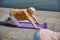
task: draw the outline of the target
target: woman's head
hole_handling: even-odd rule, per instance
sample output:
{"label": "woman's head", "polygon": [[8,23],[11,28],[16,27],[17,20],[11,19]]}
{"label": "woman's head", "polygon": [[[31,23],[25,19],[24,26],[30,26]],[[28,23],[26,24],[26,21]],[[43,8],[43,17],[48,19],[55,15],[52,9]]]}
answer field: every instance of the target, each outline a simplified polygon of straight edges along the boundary
{"label": "woman's head", "polygon": [[35,13],[35,11],[36,11],[34,7],[30,7],[27,9],[28,13],[32,13],[31,14]]}

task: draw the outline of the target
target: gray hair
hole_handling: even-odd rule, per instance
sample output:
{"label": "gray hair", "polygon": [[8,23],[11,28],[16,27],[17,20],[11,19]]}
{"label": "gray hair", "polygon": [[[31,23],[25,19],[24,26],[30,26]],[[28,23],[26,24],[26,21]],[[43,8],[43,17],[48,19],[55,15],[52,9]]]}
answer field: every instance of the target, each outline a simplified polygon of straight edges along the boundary
{"label": "gray hair", "polygon": [[29,7],[28,10],[31,10],[35,12],[36,11],[34,7]]}

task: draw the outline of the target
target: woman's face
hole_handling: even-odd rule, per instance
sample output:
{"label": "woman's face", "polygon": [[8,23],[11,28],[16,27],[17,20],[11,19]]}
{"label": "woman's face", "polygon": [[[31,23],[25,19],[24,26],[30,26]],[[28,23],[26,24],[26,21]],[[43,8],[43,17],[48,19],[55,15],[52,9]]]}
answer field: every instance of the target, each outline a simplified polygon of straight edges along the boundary
{"label": "woman's face", "polygon": [[30,15],[34,14],[34,11],[30,10],[28,10],[28,12]]}

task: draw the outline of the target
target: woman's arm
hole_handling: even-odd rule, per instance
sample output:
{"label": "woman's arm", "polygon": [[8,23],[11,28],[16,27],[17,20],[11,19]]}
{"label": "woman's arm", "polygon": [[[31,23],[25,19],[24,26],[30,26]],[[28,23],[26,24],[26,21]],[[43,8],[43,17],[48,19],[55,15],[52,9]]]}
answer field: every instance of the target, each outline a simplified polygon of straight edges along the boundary
{"label": "woman's arm", "polygon": [[30,16],[31,17],[26,11],[25,13],[28,20],[29,21],[30,21],[34,28],[35,27],[37,29],[41,29],[39,28],[35,25],[35,23],[31,20]]}
{"label": "woman's arm", "polygon": [[33,26],[37,29],[40,29],[40,27],[37,27],[33,21],[32,21],[30,17],[29,20]]}
{"label": "woman's arm", "polygon": [[37,19],[33,14],[32,17],[36,22],[36,23],[40,24],[39,23]]}

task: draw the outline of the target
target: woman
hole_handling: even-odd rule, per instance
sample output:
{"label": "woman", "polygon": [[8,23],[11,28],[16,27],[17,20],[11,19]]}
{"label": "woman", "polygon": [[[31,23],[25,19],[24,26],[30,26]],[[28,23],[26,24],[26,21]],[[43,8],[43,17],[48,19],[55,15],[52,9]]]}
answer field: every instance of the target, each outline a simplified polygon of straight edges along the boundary
{"label": "woman", "polygon": [[10,11],[10,15],[8,19],[5,21],[9,23],[10,22],[12,22],[14,26],[15,25],[20,26],[19,21],[29,20],[27,21],[29,21],[29,23],[30,21],[33,26],[34,27],[37,29],[39,29],[41,28],[38,28],[35,24],[31,19],[31,16],[39,25],[39,23],[35,16],[34,15],[35,11],[36,11],[34,7],[31,7],[27,9],[13,9]]}

